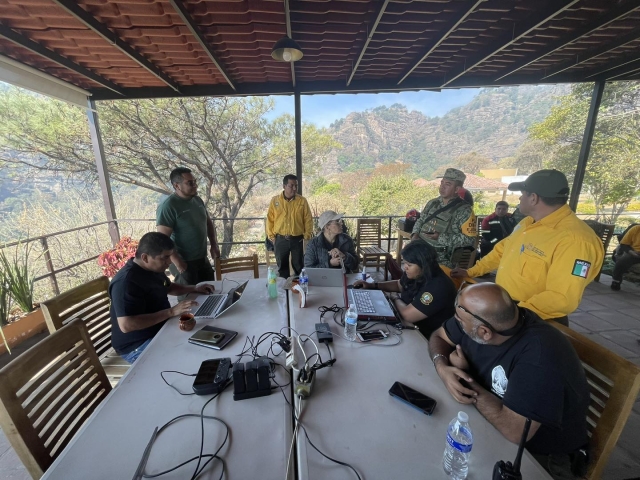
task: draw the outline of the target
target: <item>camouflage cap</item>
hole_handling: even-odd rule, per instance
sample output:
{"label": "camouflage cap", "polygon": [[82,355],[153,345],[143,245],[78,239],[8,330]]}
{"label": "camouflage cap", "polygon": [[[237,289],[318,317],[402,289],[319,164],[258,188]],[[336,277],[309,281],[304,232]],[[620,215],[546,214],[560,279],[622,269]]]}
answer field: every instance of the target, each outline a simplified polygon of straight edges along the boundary
{"label": "camouflage cap", "polygon": [[554,198],[561,197],[565,197],[569,195],[569,190],[567,178],[562,172],[554,169],[548,169],[535,172],[528,177],[525,181],[510,183],[507,188],[511,191],[525,191],[529,193],[534,193],[542,197]]}
{"label": "camouflage cap", "polygon": [[454,181],[459,181],[463,183],[465,182],[466,176],[462,171],[454,168],[447,168],[443,176],[438,178],[441,178]]}

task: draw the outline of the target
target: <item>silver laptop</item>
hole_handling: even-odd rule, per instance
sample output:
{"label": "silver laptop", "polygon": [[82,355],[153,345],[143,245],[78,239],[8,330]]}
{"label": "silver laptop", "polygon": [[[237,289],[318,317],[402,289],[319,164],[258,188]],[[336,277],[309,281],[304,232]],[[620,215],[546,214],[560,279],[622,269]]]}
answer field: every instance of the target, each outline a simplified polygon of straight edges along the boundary
{"label": "silver laptop", "polygon": [[306,274],[307,272],[310,287],[316,286],[325,287],[342,287],[343,285],[344,271],[340,268],[305,268]]}
{"label": "silver laptop", "polygon": [[347,308],[351,305],[355,306],[359,321],[373,321],[385,323],[397,323],[401,321],[398,319],[387,298],[382,291],[378,290],[347,289],[345,281],[345,298],[347,301]]}
{"label": "silver laptop", "polygon": [[217,318],[225,312],[239,301],[249,281],[245,282],[236,287],[231,289],[228,293],[220,294],[210,294],[212,295],[201,294],[195,297],[190,296],[187,298],[195,300],[199,305],[192,307],[191,313],[197,318]]}

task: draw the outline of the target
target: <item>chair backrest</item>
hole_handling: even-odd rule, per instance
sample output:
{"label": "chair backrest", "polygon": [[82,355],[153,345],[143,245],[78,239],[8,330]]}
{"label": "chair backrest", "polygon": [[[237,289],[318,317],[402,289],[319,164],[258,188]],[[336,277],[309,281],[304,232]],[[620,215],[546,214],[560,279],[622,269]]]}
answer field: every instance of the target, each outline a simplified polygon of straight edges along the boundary
{"label": "chair backrest", "polygon": [[33,478],[39,478],[69,442],[90,415],[110,391],[111,387],[93,347],[84,323],[78,318],[41,341],[0,370],[0,424],[12,446]]}
{"label": "chair backrest", "polygon": [[357,219],[357,229],[356,240],[358,248],[369,246],[381,247],[381,219]]}
{"label": "chair backrest", "polygon": [[471,268],[475,264],[476,251],[475,247],[466,246],[464,247],[458,247],[453,250],[450,262],[460,268],[467,269]]}
{"label": "chair backrest", "polygon": [[216,258],[215,261],[215,265],[216,277],[218,281],[222,280],[222,274],[239,271],[253,270],[254,274],[254,278],[259,278],[258,257],[256,253],[251,256],[240,257],[224,259]]}
{"label": "chair backrest", "polygon": [[588,428],[592,453],[592,459],[589,469],[588,478],[597,479],[601,477],[609,456],[615,445],[624,427],[640,389],[640,368],[580,334],[555,322],[550,322],[568,337],[583,364],[589,385],[591,399],[587,416]]}
{"label": "chair backrest", "polygon": [[108,294],[109,280],[105,275],[89,282],[76,287],[42,303],[42,309],[49,332],[53,333],[77,318],[82,319],[86,326],[92,343],[99,358],[104,357],[111,348],[110,298]]}
{"label": "chair backrest", "polygon": [[608,224],[600,223],[594,220],[584,220],[585,223],[591,228],[601,240],[606,254],[608,248],[611,240],[614,234],[615,224]]}

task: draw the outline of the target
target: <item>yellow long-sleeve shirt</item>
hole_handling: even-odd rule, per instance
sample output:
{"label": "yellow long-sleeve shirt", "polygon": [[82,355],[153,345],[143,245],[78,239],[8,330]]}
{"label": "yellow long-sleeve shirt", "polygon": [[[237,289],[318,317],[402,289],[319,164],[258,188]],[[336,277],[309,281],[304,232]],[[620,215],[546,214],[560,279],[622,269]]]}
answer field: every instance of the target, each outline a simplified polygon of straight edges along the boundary
{"label": "yellow long-sleeve shirt", "polygon": [[568,206],[564,206],[535,223],[531,217],[527,217],[516,226],[512,234],[498,243],[490,253],[467,272],[469,276],[476,277],[497,269],[496,283],[506,289],[512,298],[519,301],[519,305],[535,312],[543,319],[552,319],[567,315],[575,310],[580,302],[585,288],[596,276],[602,265],[604,254],[602,243],[590,227],[578,218]]}
{"label": "yellow long-sleeve shirt", "polygon": [[621,245],[628,245],[635,251],[640,253],[640,225],[638,225],[633,227],[625,234],[623,238],[620,242]]}
{"label": "yellow long-sleeve shirt", "polygon": [[298,236],[303,235],[305,239],[310,239],[313,235],[313,221],[311,211],[307,201],[303,196],[296,194],[294,198],[290,200],[286,200],[283,193],[272,197],[269,207],[267,216],[266,229],[267,236],[272,239],[277,235],[287,235]]}

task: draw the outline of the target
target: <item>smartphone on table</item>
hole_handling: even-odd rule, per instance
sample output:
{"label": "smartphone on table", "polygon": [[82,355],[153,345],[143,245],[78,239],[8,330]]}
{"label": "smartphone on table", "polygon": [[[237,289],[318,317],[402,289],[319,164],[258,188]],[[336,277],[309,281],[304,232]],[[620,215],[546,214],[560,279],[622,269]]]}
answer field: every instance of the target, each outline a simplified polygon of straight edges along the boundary
{"label": "smartphone on table", "polygon": [[390,395],[413,408],[427,415],[432,415],[437,403],[434,399],[399,382],[395,382],[389,391]]}
{"label": "smartphone on table", "polygon": [[365,331],[355,333],[361,342],[367,342],[375,340],[380,340],[384,339],[388,337],[387,333],[381,330],[375,331]]}

